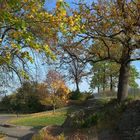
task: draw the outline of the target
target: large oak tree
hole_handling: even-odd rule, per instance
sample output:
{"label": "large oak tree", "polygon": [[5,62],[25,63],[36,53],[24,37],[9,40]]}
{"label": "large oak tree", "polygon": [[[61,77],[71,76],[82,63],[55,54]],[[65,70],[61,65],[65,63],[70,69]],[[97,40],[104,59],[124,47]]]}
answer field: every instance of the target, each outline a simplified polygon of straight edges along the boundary
{"label": "large oak tree", "polygon": [[90,4],[82,1],[76,4],[77,8],[73,10],[72,15],[68,17],[68,23],[69,23],[66,27],[69,32],[68,34],[63,34],[66,36],[70,36],[75,42],[75,46],[80,44],[83,46],[88,43],[88,47],[84,47],[87,54],[85,58],[87,62],[92,61],[93,63],[105,60],[109,60],[116,63],[120,64],[119,76],[118,91],[117,97],[119,101],[123,101],[127,97],[128,91],[128,83],[129,79],[130,63],[133,61],[140,60],[140,4],[140,0],[98,0]]}

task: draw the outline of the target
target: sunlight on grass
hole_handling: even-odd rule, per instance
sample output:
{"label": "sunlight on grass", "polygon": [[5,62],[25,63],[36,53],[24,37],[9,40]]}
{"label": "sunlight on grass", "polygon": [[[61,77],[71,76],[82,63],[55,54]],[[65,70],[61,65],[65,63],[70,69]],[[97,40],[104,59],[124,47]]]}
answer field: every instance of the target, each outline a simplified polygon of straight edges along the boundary
{"label": "sunlight on grass", "polygon": [[69,107],[66,107],[59,109],[58,108],[54,114],[52,113],[54,112],[50,111],[45,112],[30,114],[29,116],[29,114],[23,117],[18,118],[10,120],[9,123],[16,125],[28,126],[32,126],[36,128],[40,128],[48,125],[59,125],[63,124],[64,120],[65,122],[66,115],[68,112],[72,112],[78,109],[77,107],[73,106]]}
{"label": "sunlight on grass", "polygon": [[61,125],[64,121],[66,117],[66,112],[57,112],[54,114],[51,112],[47,112],[49,113],[42,112],[44,113],[37,113],[26,116],[28,117],[18,118],[10,121],[10,123],[17,125],[29,126],[38,127],[43,127],[47,125]]}

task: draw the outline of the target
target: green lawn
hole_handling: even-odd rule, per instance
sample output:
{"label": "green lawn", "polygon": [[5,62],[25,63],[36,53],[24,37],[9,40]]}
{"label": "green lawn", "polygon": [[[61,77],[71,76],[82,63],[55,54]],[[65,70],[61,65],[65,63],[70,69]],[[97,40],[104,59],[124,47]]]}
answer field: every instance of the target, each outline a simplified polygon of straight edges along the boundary
{"label": "green lawn", "polygon": [[32,126],[36,128],[40,128],[48,125],[59,125],[63,124],[63,123],[65,120],[67,112],[71,112],[76,110],[78,108],[72,107],[67,107],[69,108],[64,108],[56,110],[55,114],[54,115],[52,111],[51,111],[39,113],[32,114],[22,117],[14,119],[9,121],[9,123],[17,125],[28,126]]}
{"label": "green lawn", "polygon": [[66,113],[64,112],[56,112],[55,114],[48,112],[50,113],[46,113],[42,112],[44,113],[38,113],[29,115],[25,117],[14,119],[9,122],[12,124],[19,125],[28,126],[39,127],[43,127],[47,125],[61,125],[64,121],[66,117]]}

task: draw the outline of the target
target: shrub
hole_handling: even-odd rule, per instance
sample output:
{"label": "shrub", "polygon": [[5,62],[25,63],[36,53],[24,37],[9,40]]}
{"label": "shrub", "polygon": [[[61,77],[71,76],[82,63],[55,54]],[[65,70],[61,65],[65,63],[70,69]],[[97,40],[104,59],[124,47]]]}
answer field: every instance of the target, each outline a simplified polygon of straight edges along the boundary
{"label": "shrub", "polygon": [[82,101],[92,98],[94,98],[94,95],[90,92],[82,92],[76,91],[72,91],[70,94],[70,99],[73,100],[82,100]]}
{"label": "shrub", "polygon": [[4,112],[14,113],[18,114],[19,113],[32,113],[36,112],[43,111],[45,110],[45,106],[43,106],[40,102],[40,95],[42,95],[38,93],[37,90],[35,90],[36,87],[31,84],[26,84],[28,83],[24,84],[23,85],[23,86],[18,89],[17,90],[16,92],[11,94],[4,97],[1,102],[2,106],[2,109],[6,111]]}
{"label": "shrub", "polygon": [[90,115],[89,117],[85,118],[85,119],[82,124],[82,127],[87,128],[91,127],[92,126],[97,124],[99,119],[98,115],[96,114],[94,115]]}
{"label": "shrub", "polygon": [[73,100],[79,100],[81,98],[82,94],[81,92],[77,91],[72,91],[70,94],[70,99]]}
{"label": "shrub", "polygon": [[56,136],[49,135],[47,131],[45,130],[41,130],[40,132],[32,137],[32,140],[65,140],[64,135],[62,134],[58,136],[54,137]]}
{"label": "shrub", "polygon": [[81,99],[83,100],[87,100],[93,98],[94,98],[94,97],[93,93],[89,92],[82,92],[81,95],[82,93]]}

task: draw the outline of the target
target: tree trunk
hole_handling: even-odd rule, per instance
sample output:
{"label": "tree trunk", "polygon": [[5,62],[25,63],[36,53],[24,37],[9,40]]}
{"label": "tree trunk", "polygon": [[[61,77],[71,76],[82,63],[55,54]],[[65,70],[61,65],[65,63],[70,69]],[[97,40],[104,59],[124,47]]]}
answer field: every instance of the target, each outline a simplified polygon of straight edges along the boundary
{"label": "tree trunk", "polygon": [[119,78],[118,91],[117,98],[119,102],[120,102],[127,98],[128,94],[128,88],[129,74],[130,66],[130,62],[125,64],[124,63],[122,64],[121,65],[119,73]]}
{"label": "tree trunk", "polygon": [[103,93],[106,89],[106,70],[105,65],[104,63],[103,76]]}
{"label": "tree trunk", "polygon": [[105,90],[105,85],[103,85],[103,93]]}
{"label": "tree trunk", "polygon": [[111,74],[110,77],[110,91],[113,91],[113,78]]}
{"label": "tree trunk", "polygon": [[76,91],[79,92],[80,92],[79,85],[79,83],[77,79],[76,82]]}
{"label": "tree trunk", "polygon": [[100,92],[100,87],[98,85],[97,89],[99,95]]}

